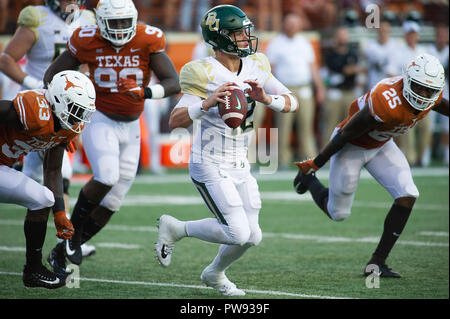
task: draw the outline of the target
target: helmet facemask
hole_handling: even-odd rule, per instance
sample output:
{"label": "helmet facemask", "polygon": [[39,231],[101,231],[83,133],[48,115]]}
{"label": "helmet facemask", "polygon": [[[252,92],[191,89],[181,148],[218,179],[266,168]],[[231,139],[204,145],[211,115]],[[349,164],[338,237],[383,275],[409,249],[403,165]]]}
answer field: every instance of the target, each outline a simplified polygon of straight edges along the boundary
{"label": "helmet facemask", "polygon": [[440,93],[442,92],[442,88],[436,87],[419,82],[411,78],[406,77],[404,81],[404,90],[403,94],[406,100],[410,103],[412,107],[420,111],[425,111],[432,107],[439,97]]}
{"label": "helmet facemask", "polygon": [[[219,33],[222,37],[226,39],[229,43],[226,48],[222,49],[223,52],[239,56],[240,57],[245,57],[256,53],[258,44],[258,38],[252,34],[254,27],[251,23],[246,26],[240,29],[232,30],[220,30]],[[237,40],[235,34],[242,30],[243,31],[247,39]],[[240,44],[243,43],[247,43],[246,47],[241,47]],[[218,41],[222,40],[219,37]]]}
{"label": "helmet facemask", "polygon": [[103,38],[111,42],[115,47],[120,47],[132,40],[136,33],[137,23],[137,18],[138,14],[136,8],[131,0],[127,0],[122,3],[113,3],[110,1],[99,1],[97,8],[95,9],[97,22],[101,34]]}
{"label": "helmet facemask", "polygon": [[445,75],[443,67],[437,58],[429,54],[424,53],[416,57],[407,67],[403,74],[403,95],[404,97],[414,109],[421,111],[427,110],[434,106],[443,90],[445,83]]}
{"label": "helmet facemask", "polygon": [[80,133],[84,127],[84,123],[89,123],[92,113],[95,112],[95,101],[96,95],[94,87],[91,81],[85,75],[75,71],[68,70],[60,72],[54,76],[45,94],[51,106],[54,115],[58,118],[62,128],[70,130],[76,133]]}
{"label": "helmet facemask", "polygon": [[100,18],[104,27],[101,31],[102,36],[109,41],[115,45],[119,47],[124,45],[132,39],[136,33],[136,18],[131,16],[129,17],[122,17],[118,19],[117,17],[109,18],[104,19]]}
{"label": "helmet facemask", "polygon": [[[203,39],[214,48],[228,54],[235,55],[241,57],[245,57],[256,53],[258,44],[258,38],[253,34],[253,24],[242,10],[232,5],[219,5],[206,12],[202,19],[201,26]],[[245,43],[245,47],[240,47],[244,43]],[[241,35],[237,33],[242,32]]]}

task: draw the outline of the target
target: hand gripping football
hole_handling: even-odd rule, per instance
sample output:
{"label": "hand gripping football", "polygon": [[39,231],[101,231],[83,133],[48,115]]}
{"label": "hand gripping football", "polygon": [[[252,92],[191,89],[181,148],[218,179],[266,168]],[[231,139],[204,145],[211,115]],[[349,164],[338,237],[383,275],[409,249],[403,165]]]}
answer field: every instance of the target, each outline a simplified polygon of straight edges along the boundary
{"label": "hand gripping football", "polygon": [[223,121],[231,128],[236,128],[240,126],[246,115],[248,106],[246,97],[244,91],[237,87],[233,87],[235,88],[231,91],[230,90],[231,95],[223,97],[226,103],[219,103],[218,106],[220,115]]}

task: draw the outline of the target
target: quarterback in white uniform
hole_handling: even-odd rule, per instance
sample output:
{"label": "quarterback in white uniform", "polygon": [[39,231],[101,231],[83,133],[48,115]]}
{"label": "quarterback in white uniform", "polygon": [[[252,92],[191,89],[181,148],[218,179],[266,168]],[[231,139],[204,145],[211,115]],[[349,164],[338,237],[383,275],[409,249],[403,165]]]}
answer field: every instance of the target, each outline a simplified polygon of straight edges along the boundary
{"label": "quarterback in white uniform", "polygon": [[[20,13],[17,21],[18,29],[0,57],[0,71],[21,85],[23,90],[38,89],[43,88],[43,77],[47,68],[66,48],[66,44],[74,30],[80,26],[95,24],[95,18],[93,12],[89,10],[72,10],[70,9],[84,5],[85,0],[46,0],[46,6],[27,6]],[[40,183],[43,183],[43,153],[31,152],[24,157],[22,172]],[[69,211],[68,194],[69,180],[72,176],[72,167],[67,152],[64,152],[62,171],[64,182],[64,194],[67,212]],[[93,246],[84,246],[84,255],[88,255],[96,251]],[[26,63],[23,71],[18,62],[24,56],[26,56]]]}
{"label": "quarterback in white uniform", "polygon": [[[221,244],[218,254],[212,263],[204,269],[200,278],[205,284],[218,290],[222,295],[233,296],[245,295],[244,291],[240,289],[225,276],[225,270],[250,247],[259,244],[262,238],[262,233],[258,223],[261,201],[256,180],[250,173],[250,166],[247,157],[248,145],[253,134],[253,114],[256,102],[260,102],[279,112],[297,112],[298,103],[289,90],[272,76],[269,63],[264,54],[256,53],[257,45],[257,38],[251,35],[252,24],[243,11],[233,5],[221,5],[211,9],[204,15],[201,25],[204,40],[214,47],[215,55],[190,62],[183,67],[180,74],[180,84],[184,94],[170,116],[169,124],[172,129],[181,127],[185,128],[193,124],[195,134],[191,150],[189,169],[192,181],[215,218],[207,218],[199,220],[183,222],[169,215],[162,215],[159,219],[159,232],[156,247],[157,257],[162,266],[168,267],[175,242],[184,237],[194,237],[206,241]],[[232,87],[236,85],[247,92],[248,108],[247,114],[240,127],[233,129],[225,124],[219,114],[217,104],[230,94]]]}

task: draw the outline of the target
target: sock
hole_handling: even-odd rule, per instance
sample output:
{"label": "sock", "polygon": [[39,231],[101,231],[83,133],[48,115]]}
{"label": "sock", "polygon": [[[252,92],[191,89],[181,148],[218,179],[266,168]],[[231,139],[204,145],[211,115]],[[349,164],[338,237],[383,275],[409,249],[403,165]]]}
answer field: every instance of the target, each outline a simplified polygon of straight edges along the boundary
{"label": "sock", "polygon": [[314,201],[321,210],[331,219],[333,218],[328,214],[328,213],[326,205],[327,205],[328,193],[328,188],[324,187],[321,183],[317,178],[316,176],[312,175],[311,174],[311,178],[307,180],[305,184],[306,184],[311,194]]}
{"label": "sock", "polygon": [[219,272],[225,271],[232,263],[242,256],[251,245],[250,244],[246,244],[242,246],[238,245],[229,245],[223,244],[219,246],[219,251],[217,255],[211,265]]}
{"label": "sock", "polygon": [[97,208],[93,210],[90,216],[88,216],[82,226],[81,243],[82,244],[88,241],[104,227],[110,219],[114,212],[102,206],[98,206]]}
{"label": "sock", "polygon": [[75,205],[71,218],[71,221],[75,230],[75,233],[72,238],[72,242],[75,248],[81,246],[81,236],[83,232],[83,225],[87,218],[98,204],[92,202],[84,195],[83,190],[81,190],[76,204]]}
{"label": "sock", "polygon": [[369,263],[384,264],[390,252],[403,230],[406,224],[411,212],[412,208],[408,208],[403,206],[398,205],[394,203],[392,206],[385,219],[383,233],[379,243]]}
{"label": "sock", "polygon": [[47,225],[47,220],[43,221],[32,221],[26,218],[24,224],[24,231],[26,242],[26,267],[31,269],[39,266],[42,262],[42,248],[45,240]]}

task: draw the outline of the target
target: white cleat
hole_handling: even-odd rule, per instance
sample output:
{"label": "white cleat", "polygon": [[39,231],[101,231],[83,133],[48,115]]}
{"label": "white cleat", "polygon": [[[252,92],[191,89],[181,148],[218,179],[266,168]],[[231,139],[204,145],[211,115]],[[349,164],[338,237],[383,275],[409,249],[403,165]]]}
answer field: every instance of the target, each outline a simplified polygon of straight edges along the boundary
{"label": "white cleat", "polygon": [[95,254],[96,253],[96,249],[95,246],[84,243],[84,244],[81,245],[82,256],[85,257],[91,256]]}
{"label": "white cleat", "polygon": [[185,228],[184,223],[173,217],[168,215],[162,215],[158,220],[158,239],[155,245],[157,259],[162,266],[166,267],[170,265],[172,253],[174,248],[175,242],[186,236]]}
{"label": "white cleat", "polygon": [[226,276],[224,272],[215,272],[209,264],[203,271],[200,277],[202,281],[208,286],[213,288],[219,291],[222,295],[227,296],[244,296],[246,292],[236,287],[236,285],[229,280]]}

